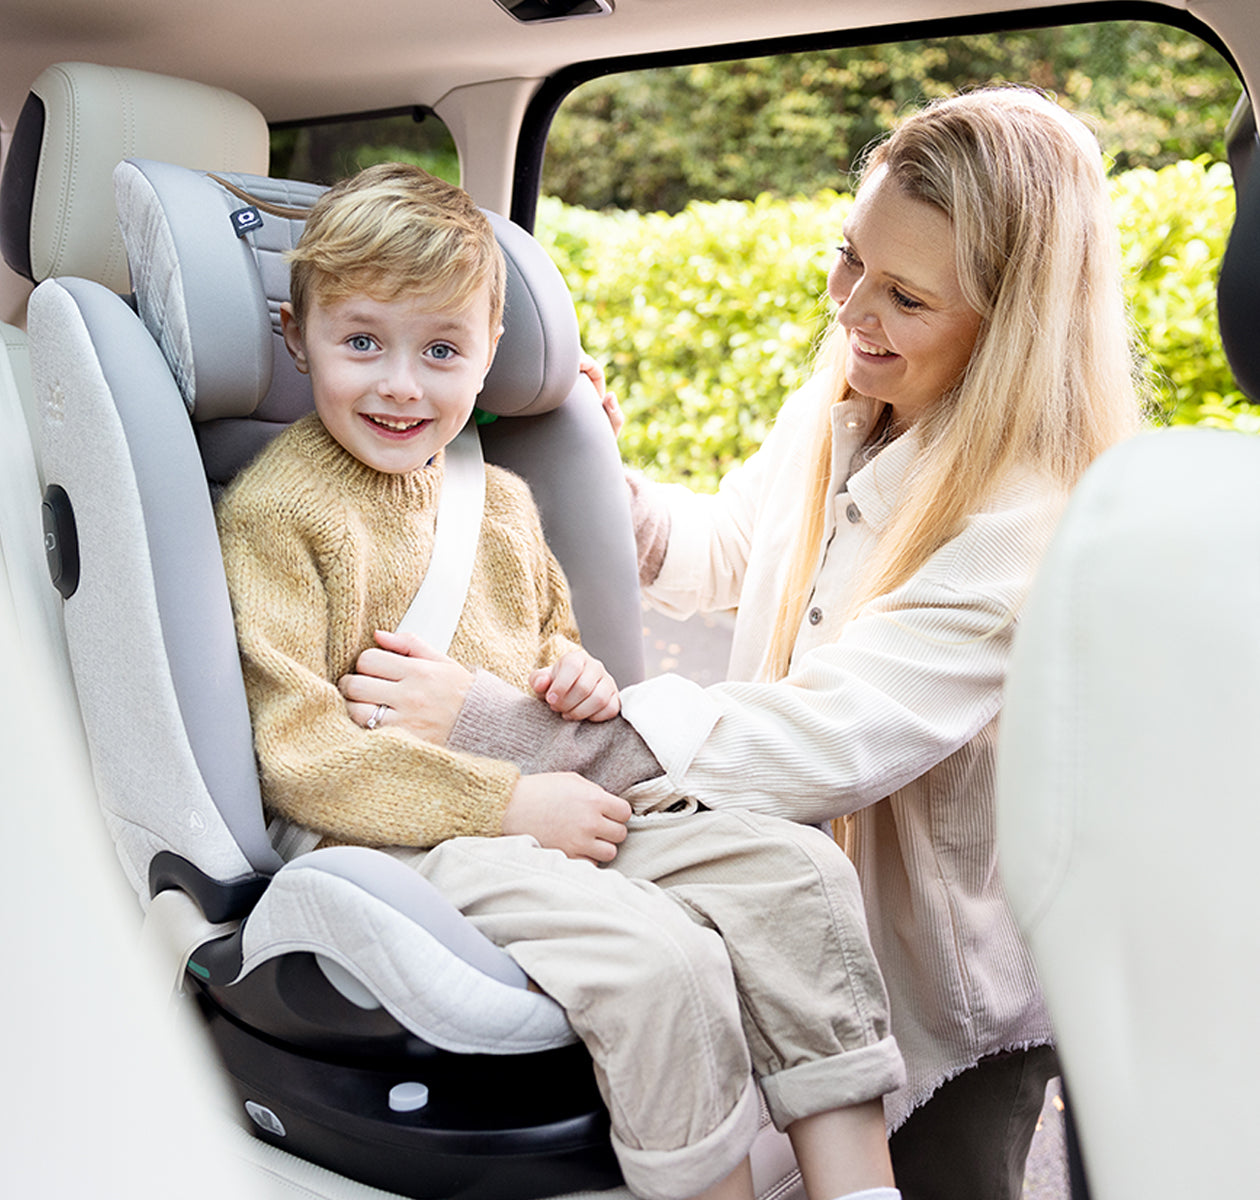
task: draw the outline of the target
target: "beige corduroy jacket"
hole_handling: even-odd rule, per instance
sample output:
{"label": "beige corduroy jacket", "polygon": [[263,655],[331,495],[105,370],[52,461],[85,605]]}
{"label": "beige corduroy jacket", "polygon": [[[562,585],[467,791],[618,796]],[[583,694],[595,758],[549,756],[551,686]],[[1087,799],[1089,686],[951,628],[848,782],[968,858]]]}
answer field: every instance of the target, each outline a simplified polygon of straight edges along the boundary
{"label": "beige corduroy jacket", "polygon": [[761,451],[725,478],[717,496],[698,496],[682,488],[657,488],[649,501],[669,507],[669,536],[661,571],[646,593],[653,603],[680,616],[699,609],[737,609],[729,682],[705,688],[671,675],[649,680],[622,692],[623,712],[664,768],[665,776],[638,785],[627,794],[639,812],[685,794],[712,808],[739,806],[810,822],[850,817],[848,843],[861,879],[873,944],[890,991],[893,1030],[907,1062],[908,1082],[885,1102],[892,1129],[939,1086],[989,1053],[1047,1043],[1052,1039],[1033,964],[1007,906],[997,868],[994,795],[995,739],[1015,616],[1062,507],[1058,489],[1034,478],[1014,479],[907,583],[848,618],[856,575],[893,510],[919,446],[913,429],[864,462],[861,451],[872,433],[873,413],[846,402],[833,409],[832,492],[813,590],[796,638],[789,682],[763,683],[761,675],[815,445],[816,383],[788,399]]}

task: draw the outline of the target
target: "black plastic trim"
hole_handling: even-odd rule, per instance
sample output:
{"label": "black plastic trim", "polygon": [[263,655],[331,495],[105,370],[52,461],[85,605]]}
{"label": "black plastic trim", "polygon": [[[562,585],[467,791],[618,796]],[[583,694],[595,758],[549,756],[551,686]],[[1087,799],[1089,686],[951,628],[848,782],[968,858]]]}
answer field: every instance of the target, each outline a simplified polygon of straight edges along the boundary
{"label": "black plastic trim", "polygon": [[427,105],[404,105],[402,106],[357,112],[329,114],[311,118],[297,118],[289,120],[270,122],[268,128],[273,131],[305,128],[315,126],[381,119],[409,115],[414,122],[419,124],[430,117],[440,120],[435,110]]}
{"label": "black plastic trim", "polygon": [[216,923],[243,919],[252,909],[265,891],[271,879],[266,875],[255,872],[224,881],[214,879],[183,857],[171,851],[161,851],[150,861],[149,872],[150,895],[155,896],[163,891],[173,889],[182,890],[193,898],[208,921]]}
{"label": "black plastic trim", "polygon": [[855,48],[862,46],[995,32],[1007,32],[1119,20],[1142,20],[1181,28],[1196,35],[1223,55],[1237,74],[1237,62],[1217,34],[1191,14],[1146,0],[1117,0],[1109,4],[1090,5],[1068,4],[1035,9],[872,26],[759,41],[729,43],[709,47],[588,61],[565,67],[545,79],[526,109],[518,137],[510,214],[511,220],[533,233],[547,136],[555,113],[568,94],[583,83],[607,75],[643,69],[759,57],[810,50]]}
{"label": "black plastic trim", "polygon": [[51,581],[64,600],[68,600],[77,589],[80,578],[80,554],[75,515],[69,495],[60,485],[50,484],[45,491],[42,506],[42,516],[45,556]]}
{"label": "black plastic trim", "polygon": [[34,281],[30,247],[30,236],[33,204],[46,117],[43,100],[33,93],[29,93],[17,121],[0,182],[0,253],[10,268],[27,279]]}

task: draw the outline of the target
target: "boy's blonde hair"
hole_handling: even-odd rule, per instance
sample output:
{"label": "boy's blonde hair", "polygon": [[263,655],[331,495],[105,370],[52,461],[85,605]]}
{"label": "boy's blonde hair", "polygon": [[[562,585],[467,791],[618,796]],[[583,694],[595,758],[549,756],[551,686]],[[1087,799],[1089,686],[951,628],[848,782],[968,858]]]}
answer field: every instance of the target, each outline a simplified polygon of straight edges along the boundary
{"label": "boy's blonde hair", "polygon": [[[1086,126],[1041,93],[1025,88],[986,88],[935,102],[911,115],[866,159],[862,179],[881,166],[905,195],[943,211],[953,226],[958,274],[966,301],[982,316],[977,342],[962,378],[918,423],[924,451],[859,583],[855,608],[902,585],[990,499],[1002,479],[1014,468],[1031,469],[1067,491],[1100,452],[1137,429],[1140,417],[1137,377],[1121,283],[1117,239],[1100,147]],[[817,560],[830,477],[831,406],[855,395],[844,376],[846,333],[836,320],[820,352],[819,371],[830,381],[818,415],[818,454],[805,489],[805,505],[767,664],[770,679],[785,676]]]}
{"label": "boy's blonde hair", "polygon": [[468,305],[482,286],[490,288],[490,331],[498,331],[503,315],[506,270],[503,255],[488,219],[464,190],[407,163],[387,163],[373,166],[335,184],[310,209],[299,243],[287,256],[291,268],[290,299],[299,328],[314,302],[331,303],[357,293],[388,301],[408,293],[430,296],[458,311]]}

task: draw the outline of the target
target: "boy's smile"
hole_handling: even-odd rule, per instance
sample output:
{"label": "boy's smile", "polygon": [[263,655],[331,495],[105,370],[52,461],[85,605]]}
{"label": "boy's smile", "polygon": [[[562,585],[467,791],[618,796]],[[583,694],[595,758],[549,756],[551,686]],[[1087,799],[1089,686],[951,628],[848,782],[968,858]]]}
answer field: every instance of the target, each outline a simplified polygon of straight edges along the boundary
{"label": "boy's smile", "polygon": [[283,336],[298,369],[311,376],[316,411],[331,436],[354,457],[378,471],[399,475],[425,466],[465,425],[490,365],[497,339],[489,329],[490,297],[486,285],[463,310],[451,310],[434,296],[406,294],[389,301],[358,293],[332,302],[313,301],[301,329],[288,304],[281,309]]}

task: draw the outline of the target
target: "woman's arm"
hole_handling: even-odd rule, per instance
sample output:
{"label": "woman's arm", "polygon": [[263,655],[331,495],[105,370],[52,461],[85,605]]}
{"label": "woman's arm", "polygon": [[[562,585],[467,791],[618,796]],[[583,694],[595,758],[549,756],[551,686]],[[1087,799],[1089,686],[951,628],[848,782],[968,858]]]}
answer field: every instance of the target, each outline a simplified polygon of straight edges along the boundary
{"label": "woman's arm", "polygon": [[712,807],[734,805],[813,822],[834,818],[880,800],[932,768],[977,735],[999,711],[1015,616],[1053,522],[1057,501],[1011,513],[978,518],[906,584],[869,604],[844,626],[838,638],[799,654],[789,677],[779,682],[725,683],[705,689],[672,676],[651,680],[623,690],[623,716],[635,726],[666,771],[666,778],[645,784],[627,796],[639,811],[681,791]]}

